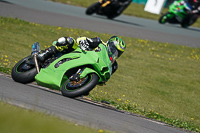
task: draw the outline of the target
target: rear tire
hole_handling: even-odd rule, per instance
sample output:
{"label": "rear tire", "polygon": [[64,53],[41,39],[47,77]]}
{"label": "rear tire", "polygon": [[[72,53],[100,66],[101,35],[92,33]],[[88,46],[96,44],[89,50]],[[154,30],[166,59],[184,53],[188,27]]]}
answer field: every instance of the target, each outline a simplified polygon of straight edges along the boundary
{"label": "rear tire", "polygon": [[198,17],[199,16],[195,14],[189,17],[189,18],[184,20],[181,24],[182,29],[183,28],[187,28],[192,25],[197,21]]}
{"label": "rear tire", "polygon": [[181,23],[181,27],[184,28],[188,28],[190,26],[184,23]]}
{"label": "rear tire", "polygon": [[26,62],[26,60],[32,60],[31,57],[32,56],[28,56],[18,62],[13,68],[12,71],[11,75],[13,80],[20,83],[27,84],[25,83],[30,83],[34,81],[35,81],[35,77],[37,73],[37,71],[35,67],[31,68],[27,70],[22,69],[22,68]]}
{"label": "rear tire", "polygon": [[[90,74],[89,74],[85,77],[79,80],[79,82],[72,81],[68,80],[63,84],[61,89],[62,95],[68,97],[73,98],[84,95],[89,94],[90,91],[98,84],[99,78],[97,74],[93,73],[92,73]],[[73,83],[74,82],[76,83]]]}
{"label": "rear tire", "polygon": [[96,12],[97,12],[101,4],[98,2],[97,2],[93,4],[86,9],[86,13],[87,15],[91,15]]}
{"label": "rear tire", "polygon": [[107,18],[112,20],[113,19],[117,16],[107,16]]}

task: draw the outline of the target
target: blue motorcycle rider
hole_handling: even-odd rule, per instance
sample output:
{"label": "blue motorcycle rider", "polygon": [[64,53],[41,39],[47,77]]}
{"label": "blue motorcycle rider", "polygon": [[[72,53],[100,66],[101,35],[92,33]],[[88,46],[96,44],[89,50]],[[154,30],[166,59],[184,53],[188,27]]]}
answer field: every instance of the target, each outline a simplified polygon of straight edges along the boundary
{"label": "blue motorcycle rider", "polygon": [[191,10],[188,10],[187,13],[188,13],[186,17],[182,22],[183,23],[187,23],[185,24],[192,25],[194,23],[195,23],[198,18],[200,14],[200,0],[185,0],[189,5],[191,8]]}
{"label": "blue motorcycle rider", "polygon": [[188,2],[191,6],[192,7],[192,11],[190,11],[194,14],[196,14],[200,15],[200,0],[188,0]]}

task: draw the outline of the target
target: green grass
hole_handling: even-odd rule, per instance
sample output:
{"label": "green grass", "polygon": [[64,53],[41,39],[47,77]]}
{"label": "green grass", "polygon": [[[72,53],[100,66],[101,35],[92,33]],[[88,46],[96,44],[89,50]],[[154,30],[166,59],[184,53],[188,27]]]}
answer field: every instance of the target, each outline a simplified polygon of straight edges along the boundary
{"label": "green grass", "polygon": [[[199,112],[200,108],[200,73],[199,65],[200,67],[200,49],[187,47],[173,44],[163,43],[120,36],[125,41],[127,48],[124,54],[118,60],[119,68],[115,74],[110,79],[105,86],[97,86],[88,96],[94,100],[106,100],[119,109],[125,110],[159,120],[163,121],[171,125],[198,132],[200,129],[200,116]],[[112,35],[76,29],[42,25],[31,23],[17,19],[0,17],[0,70],[9,74],[16,61],[18,61],[31,53],[31,45],[36,41],[40,42],[41,50],[51,45],[53,41],[62,36],[71,36],[75,38],[81,36],[93,37],[98,36],[106,42]]]}
{"label": "green grass", "polygon": [[[144,9],[145,5],[134,3],[133,3],[122,13],[126,15],[139,17],[144,18],[150,19],[157,20],[159,19],[161,15],[154,14],[144,11]],[[77,6],[86,7],[86,8],[90,6],[92,4],[98,1],[96,0],[83,0],[85,1],[81,0],[50,0],[48,1],[60,2],[66,4],[74,5]],[[196,23],[191,26],[197,27],[200,27],[200,19],[198,19]],[[167,8],[163,8],[163,9],[161,13],[161,14],[167,12],[168,10]]]}
{"label": "green grass", "polygon": [[60,119],[53,116],[48,116],[44,113],[40,113],[30,110],[23,109],[12,105],[6,104],[0,101],[0,109],[1,107],[0,114],[0,128],[2,133],[101,133],[99,132],[104,133],[108,132],[101,129],[97,130],[95,129],[91,129],[87,127],[81,126],[77,124],[68,122],[65,121]]}

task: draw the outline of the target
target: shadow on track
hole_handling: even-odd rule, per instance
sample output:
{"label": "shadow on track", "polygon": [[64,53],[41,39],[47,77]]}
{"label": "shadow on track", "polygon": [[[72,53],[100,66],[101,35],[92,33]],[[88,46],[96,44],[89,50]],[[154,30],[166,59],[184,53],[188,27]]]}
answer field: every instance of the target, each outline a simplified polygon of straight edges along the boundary
{"label": "shadow on track", "polygon": [[200,29],[194,29],[194,27],[189,28],[185,29],[188,30],[200,32]]}
{"label": "shadow on track", "polygon": [[175,28],[188,30],[193,31],[200,32],[200,28],[196,27],[193,27],[183,28],[178,24],[173,24],[175,25],[171,24],[167,24],[167,26],[169,26]]}
{"label": "shadow on track", "polygon": [[97,101],[87,100],[87,98],[84,98],[84,96],[74,98],[64,97],[61,93],[61,91],[49,89],[50,88],[43,87],[33,83],[28,83],[30,84],[25,84],[31,87],[45,91],[53,94],[62,96],[64,98],[78,101],[86,103],[92,105],[100,107],[111,110],[116,111],[121,113],[125,113],[130,115],[130,114],[135,116],[139,116],[141,117],[140,115],[129,113],[122,110],[116,109],[115,107],[111,106],[108,104],[102,104],[102,103]]}
{"label": "shadow on track", "polygon": [[122,20],[114,19],[109,19],[103,16],[94,16],[94,17],[107,20],[118,22],[122,23],[136,26],[144,27],[146,26],[142,25],[135,23],[130,22]]}
{"label": "shadow on track", "polygon": [[9,1],[0,0],[0,2],[11,4],[13,3],[7,2]]}

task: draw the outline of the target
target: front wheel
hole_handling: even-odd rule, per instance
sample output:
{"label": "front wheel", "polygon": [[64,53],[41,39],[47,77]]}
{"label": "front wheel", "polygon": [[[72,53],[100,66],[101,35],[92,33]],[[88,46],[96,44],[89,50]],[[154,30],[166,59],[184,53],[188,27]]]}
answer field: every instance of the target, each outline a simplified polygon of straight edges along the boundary
{"label": "front wheel", "polygon": [[91,15],[97,11],[98,11],[99,8],[101,4],[98,2],[97,2],[93,4],[87,8],[86,13],[87,15]]}
{"label": "front wheel", "polygon": [[169,17],[167,16],[171,14],[168,12],[164,13],[159,19],[158,22],[161,24],[165,24],[167,21],[168,23]]}
{"label": "front wheel", "polygon": [[31,57],[32,56],[28,56],[18,62],[13,68],[12,71],[11,75],[13,80],[17,82],[24,83],[24,84],[32,82],[35,80],[35,77],[37,73],[37,71],[34,65],[34,63]]}
{"label": "front wheel", "polygon": [[68,97],[73,98],[87,94],[98,84],[99,78],[97,74],[93,73],[89,74],[85,77],[80,79],[77,83],[77,81],[72,81],[68,80],[63,84],[61,89],[62,95]]}

